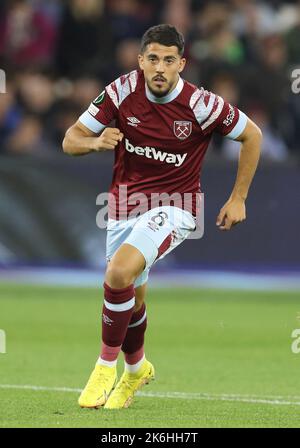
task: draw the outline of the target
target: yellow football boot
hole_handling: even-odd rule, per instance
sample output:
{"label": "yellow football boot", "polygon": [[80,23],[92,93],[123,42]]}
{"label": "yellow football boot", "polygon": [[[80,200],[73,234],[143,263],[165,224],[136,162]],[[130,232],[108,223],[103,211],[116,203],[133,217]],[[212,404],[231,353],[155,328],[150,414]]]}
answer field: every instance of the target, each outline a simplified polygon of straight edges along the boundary
{"label": "yellow football boot", "polygon": [[96,364],[96,365],[89,379],[87,384],[81,394],[79,398],[78,402],[81,407],[88,408],[97,408],[104,405],[107,401],[108,397],[115,385],[117,381],[117,372],[116,367],[109,367],[104,365]]}
{"label": "yellow football boot", "polygon": [[133,399],[135,392],[145,384],[147,384],[152,380],[154,380],[155,373],[153,365],[149,361],[145,360],[139,370],[135,373],[130,373],[125,370],[114,390],[109,397],[105,405],[104,404],[104,409],[114,409],[127,408],[131,403]]}

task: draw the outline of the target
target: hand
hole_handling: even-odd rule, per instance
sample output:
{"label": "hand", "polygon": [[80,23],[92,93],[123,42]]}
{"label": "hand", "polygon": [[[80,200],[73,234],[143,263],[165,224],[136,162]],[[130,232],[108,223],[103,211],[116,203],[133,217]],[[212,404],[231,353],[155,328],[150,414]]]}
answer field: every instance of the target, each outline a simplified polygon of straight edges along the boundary
{"label": "hand", "polygon": [[220,230],[229,230],[235,225],[245,220],[246,216],[245,201],[239,198],[240,199],[229,199],[221,209],[219,214],[217,218],[216,224]]}
{"label": "hand", "polygon": [[104,130],[98,138],[97,136],[94,140],[93,148],[95,151],[114,150],[118,143],[123,139],[124,135],[118,128],[105,128]]}

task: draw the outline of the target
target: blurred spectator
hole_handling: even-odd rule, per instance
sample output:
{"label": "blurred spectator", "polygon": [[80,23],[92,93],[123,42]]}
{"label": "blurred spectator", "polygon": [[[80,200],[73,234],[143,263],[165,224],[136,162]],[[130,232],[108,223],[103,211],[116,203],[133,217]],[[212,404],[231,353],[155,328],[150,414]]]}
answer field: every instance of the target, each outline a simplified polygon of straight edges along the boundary
{"label": "blurred spectator", "polygon": [[231,20],[232,30],[240,36],[246,36],[251,39],[257,37],[262,37],[273,33],[277,31],[276,26],[276,12],[272,5],[264,2],[249,0],[231,0],[232,11]]}
{"label": "blurred spectator", "polygon": [[20,124],[22,117],[22,112],[19,106],[16,101],[15,94],[15,87],[10,81],[7,86],[7,93],[1,94],[0,109],[0,153],[4,152],[6,143],[6,141],[9,137]]}
{"label": "blurred spectator", "polygon": [[164,12],[162,18],[162,22],[170,23],[174,26],[186,37],[189,32],[191,21],[191,17],[190,0],[183,1],[181,0],[168,0],[164,3],[166,3]]}
{"label": "blurred spectator", "polygon": [[53,90],[54,86],[53,81],[47,76],[41,73],[28,71],[17,76],[17,82],[19,98],[21,105],[26,112],[35,113],[41,117],[45,117],[52,107],[54,100]]}
{"label": "blurred spectator", "polygon": [[227,6],[219,2],[212,2],[205,6],[203,10],[197,11],[195,15],[193,27],[190,33],[191,45],[190,54],[196,61],[201,62],[207,59],[210,54],[210,47],[209,40],[216,30],[224,26],[228,23],[228,12],[226,7]]}
{"label": "blurred spectator", "polygon": [[52,114],[49,118],[47,129],[47,138],[52,144],[56,145],[56,149],[61,150],[61,143],[64,137],[66,130],[75,123],[83,111],[83,108],[79,106],[76,102],[71,99],[62,99],[56,103]]}
{"label": "blurred spectator", "polygon": [[59,41],[57,49],[57,69],[60,74],[71,78],[83,75],[100,76],[107,71],[107,65],[111,64],[113,59],[113,44],[110,25],[104,13],[104,0],[69,0],[65,6],[62,16]]}
{"label": "blurred spectator", "polygon": [[18,68],[26,66],[35,66],[40,68],[51,65],[53,61],[54,55],[56,36],[56,30],[53,22],[44,14],[40,11],[35,10],[31,4],[25,0],[11,0],[8,4],[0,18],[0,54],[5,64],[13,65]]}
{"label": "blurred spectator", "polygon": [[221,71],[215,75],[212,80],[210,86],[210,90],[223,98],[230,103],[238,106],[240,102],[240,96],[239,85],[236,79],[232,74],[228,72],[223,72]]}
{"label": "blurred spectator", "polygon": [[244,53],[242,45],[233,32],[226,24],[215,31],[211,36],[209,40],[209,57],[213,60],[218,60],[235,65],[243,62],[244,58]]}
{"label": "blurred spectator", "polygon": [[288,96],[288,112],[285,117],[285,121],[286,125],[284,134],[290,150],[294,152],[296,156],[298,153],[298,157],[300,162],[300,125],[299,127],[300,119],[300,93],[293,93],[291,90]]}
{"label": "blurred spectator", "polygon": [[[69,85],[61,86],[57,84],[55,87],[56,95],[56,101],[47,120],[47,136],[51,142],[57,146],[57,142],[61,143],[64,137],[66,130],[75,123],[80,115],[87,107],[92,100],[96,98],[104,87],[99,81],[93,78],[79,78]],[[60,88],[65,87],[64,92]]]}
{"label": "blurred spectator", "polygon": [[[239,86],[236,79],[231,72],[222,70],[216,72],[208,85],[209,89],[216,94],[220,96],[226,101],[237,106],[240,106],[240,95]],[[214,152],[220,152],[221,147],[223,144],[223,138],[220,134],[216,133],[213,136],[211,145]],[[210,159],[212,156],[211,151],[209,151]]]}
{"label": "blurred spectator", "polygon": [[64,2],[61,0],[30,0],[31,3],[37,11],[40,11],[48,17],[57,25],[59,25]]}
{"label": "blurred spectator", "polygon": [[[185,56],[188,62],[182,77],[220,95],[246,112],[252,110],[253,116],[264,126],[264,157],[274,160],[284,160],[291,149],[300,159],[300,95],[291,91],[291,71],[300,66],[300,1],[260,0],[68,0],[1,0],[0,5],[0,68],[6,69],[7,94],[0,94],[0,154],[5,151],[42,153],[45,148],[61,150],[61,142],[66,130],[107,84],[120,75],[138,67],[137,56],[140,50],[140,38],[148,27],[162,22],[174,24],[185,36]],[[228,140],[224,142],[217,134],[213,140],[216,156],[223,144],[222,153],[229,157],[237,154]],[[253,107],[253,98],[258,106]]]}
{"label": "blurred spectator", "polygon": [[281,35],[275,34],[263,38],[260,42],[260,50],[258,54],[259,62],[258,66],[252,66],[245,70],[243,78],[243,85],[242,90],[244,97],[244,103],[248,104],[255,97],[264,107],[269,116],[272,127],[277,129],[284,139],[288,142],[288,137],[289,129],[286,122],[292,118],[288,118],[291,114],[288,102],[291,89],[291,82],[288,74],[287,65],[287,53],[285,43]]}
{"label": "blurred spectator", "polygon": [[140,41],[137,39],[127,39],[122,41],[121,41],[116,50],[116,66],[115,70],[117,75],[129,72],[138,68],[138,62],[137,58],[140,51]]}
{"label": "blurred spectator", "polygon": [[[149,26],[154,25],[153,21],[154,7],[157,2],[132,0],[108,0],[108,5],[109,21],[111,25],[115,43],[117,44],[124,39],[140,38],[143,33]],[[162,2],[158,2],[161,6]]]}
{"label": "blurred spectator", "polygon": [[43,139],[43,126],[41,121],[38,116],[27,114],[29,115],[24,116],[18,127],[14,130],[7,140],[6,143],[6,151],[12,153],[34,153],[44,151],[50,148],[48,142]]}
{"label": "blurred spectator", "polygon": [[295,22],[291,28],[291,29],[286,32],[285,37],[285,42],[286,42],[288,62],[293,65],[299,65],[300,59],[300,1],[298,6],[295,10],[294,19],[295,17]]}
{"label": "blurred spectator", "polygon": [[276,24],[277,32],[283,34],[287,32],[299,23],[300,17],[300,4],[297,0],[293,3],[289,2],[287,3],[283,2],[279,7],[277,13],[277,22]]}
{"label": "blurred spectator", "polygon": [[99,95],[105,86],[98,80],[94,78],[83,77],[76,79],[73,83],[71,97],[74,102],[83,112],[86,108],[89,103]]}
{"label": "blurred spectator", "polygon": [[230,12],[227,5],[223,2],[210,2],[196,15],[195,26],[191,33],[190,37],[192,41],[190,45],[190,55],[193,61],[198,64],[199,76],[202,84],[206,85],[215,74],[226,67],[229,69],[233,66],[241,64],[244,60],[244,50],[242,45],[238,38],[230,28]]}
{"label": "blurred spectator", "polygon": [[200,35],[203,39],[210,37],[220,28],[229,24],[230,14],[228,7],[225,2],[217,1],[210,1],[212,2],[207,2],[203,9],[199,11],[198,15],[196,17],[196,25],[199,31]]}

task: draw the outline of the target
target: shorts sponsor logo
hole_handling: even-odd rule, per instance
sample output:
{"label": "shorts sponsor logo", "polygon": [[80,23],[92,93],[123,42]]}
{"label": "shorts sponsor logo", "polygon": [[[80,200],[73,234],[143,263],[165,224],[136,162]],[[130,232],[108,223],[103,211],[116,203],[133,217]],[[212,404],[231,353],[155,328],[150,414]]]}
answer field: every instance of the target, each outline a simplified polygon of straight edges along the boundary
{"label": "shorts sponsor logo", "polygon": [[192,131],[192,122],[188,121],[174,121],[173,128],[174,134],[178,139],[183,140],[189,137]]}
{"label": "shorts sponsor logo", "polygon": [[176,168],[177,167],[181,166],[186,158],[187,153],[183,154],[178,154],[168,153],[149,146],[144,147],[136,146],[130,143],[128,139],[125,139],[125,147],[128,152],[138,154],[136,155],[147,157],[145,158],[152,159],[169,164],[173,164]]}
{"label": "shorts sponsor logo", "polygon": [[159,231],[159,226],[155,223],[151,221],[148,221],[147,226],[152,230],[155,232]]}

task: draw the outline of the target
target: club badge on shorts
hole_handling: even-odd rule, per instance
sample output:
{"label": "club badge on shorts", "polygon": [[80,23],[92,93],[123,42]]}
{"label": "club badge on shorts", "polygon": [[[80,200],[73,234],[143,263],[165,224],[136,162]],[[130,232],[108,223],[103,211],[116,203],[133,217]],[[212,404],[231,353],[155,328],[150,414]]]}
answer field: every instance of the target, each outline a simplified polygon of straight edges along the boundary
{"label": "club badge on shorts", "polygon": [[192,122],[188,121],[174,121],[174,125],[173,127],[174,133],[177,138],[181,140],[183,140],[190,136],[192,129]]}

